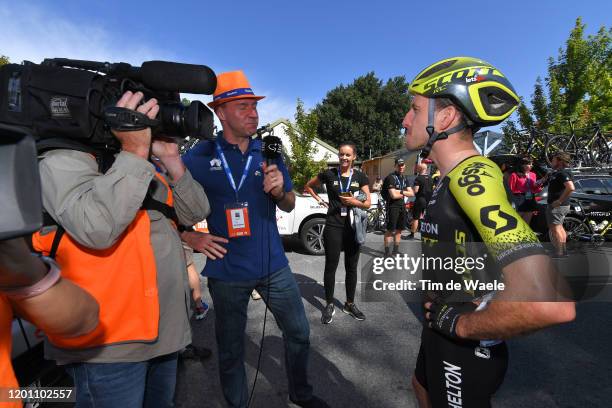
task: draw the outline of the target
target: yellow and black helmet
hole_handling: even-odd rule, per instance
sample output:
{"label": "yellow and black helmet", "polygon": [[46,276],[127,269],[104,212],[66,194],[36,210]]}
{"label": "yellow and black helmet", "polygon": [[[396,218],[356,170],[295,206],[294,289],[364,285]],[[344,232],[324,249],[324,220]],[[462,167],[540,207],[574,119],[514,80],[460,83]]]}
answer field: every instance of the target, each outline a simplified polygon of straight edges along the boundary
{"label": "yellow and black helmet", "polygon": [[449,98],[462,110],[473,127],[480,127],[496,125],[506,119],[518,107],[519,99],[513,87],[505,76],[496,68],[489,63],[479,59],[468,57],[454,57],[437,62],[429,66],[419,73],[412,82],[409,89],[411,93],[418,94],[430,98]]}

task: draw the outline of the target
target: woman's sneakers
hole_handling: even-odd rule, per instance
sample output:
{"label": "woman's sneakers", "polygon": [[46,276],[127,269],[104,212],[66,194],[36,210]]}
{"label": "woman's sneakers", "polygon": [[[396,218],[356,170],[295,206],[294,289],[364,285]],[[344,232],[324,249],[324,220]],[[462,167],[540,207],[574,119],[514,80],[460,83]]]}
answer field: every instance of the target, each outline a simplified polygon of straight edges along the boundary
{"label": "woman's sneakers", "polygon": [[[354,303],[348,303],[347,301],[342,309],[343,312],[350,315],[357,320],[361,321],[365,320],[365,315],[357,307]],[[321,322],[324,324],[328,324],[332,322],[335,311],[335,307],[333,303],[329,303],[325,308],[322,313]]]}
{"label": "woman's sneakers", "polygon": [[354,303],[350,303],[346,302],[342,310],[343,312],[350,315],[357,320],[361,321],[365,320],[365,316],[357,307]]}
{"label": "woman's sneakers", "polygon": [[321,321],[323,324],[327,324],[331,323],[333,319],[333,315],[335,314],[335,307],[333,303],[328,303],[322,313]]}

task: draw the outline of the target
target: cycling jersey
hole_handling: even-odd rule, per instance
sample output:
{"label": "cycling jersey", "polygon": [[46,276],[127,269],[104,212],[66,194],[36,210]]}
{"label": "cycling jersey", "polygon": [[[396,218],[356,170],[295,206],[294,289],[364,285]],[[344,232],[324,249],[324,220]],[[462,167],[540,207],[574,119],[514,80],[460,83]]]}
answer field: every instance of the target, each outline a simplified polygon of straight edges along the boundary
{"label": "cycling jersey", "polygon": [[[483,156],[472,156],[462,161],[439,182],[433,192],[421,224],[421,232],[423,244],[423,253],[425,257],[459,258],[481,259],[482,263],[471,268],[460,268],[466,271],[441,268],[439,263],[431,262],[424,270],[424,277],[435,282],[457,281],[459,275],[463,281],[478,280],[483,282],[501,278],[501,268],[520,258],[531,255],[544,253],[544,249],[538,240],[536,235],[517,213],[510,203],[508,195],[503,183],[503,175],[496,164]],[[463,298],[455,291],[434,291],[433,296],[437,297],[441,296],[449,301],[460,299],[464,301],[472,300],[483,296],[488,291],[474,290],[462,284]]]}

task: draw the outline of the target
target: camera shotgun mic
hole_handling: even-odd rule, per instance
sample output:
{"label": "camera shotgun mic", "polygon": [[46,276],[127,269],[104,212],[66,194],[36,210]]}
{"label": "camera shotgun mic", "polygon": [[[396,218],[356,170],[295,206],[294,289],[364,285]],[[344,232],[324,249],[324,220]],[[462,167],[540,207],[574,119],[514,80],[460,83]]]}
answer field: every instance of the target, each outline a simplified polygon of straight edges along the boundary
{"label": "camera shotgun mic", "polygon": [[213,94],[217,83],[216,76],[213,70],[207,66],[163,61],[149,61],[143,62],[142,67],[134,67],[126,63],[114,63],[62,58],[44,59],[41,65],[56,67],[69,67],[101,72],[112,76],[124,76],[143,83],[148,87],[158,91],[177,92],[200,94]]}
{"label": "camera shotgun mic", "polygon": [[161,61],[147,61],[143,63],[139,73],[143,83],[147,86],[154,89],[162,91],[176,91],[185,93],[204,94],[210,95],[214,93],[217,82],[216,76],[213,70],[208,66]]}
{"label": "camera shotgun mic", "polygon": [[262,139],[262,154],[266,161],[267,166],[273,164],[273,160],[279,158],[282,152],[282,142],[280,138],[272,135],[268,135]]}

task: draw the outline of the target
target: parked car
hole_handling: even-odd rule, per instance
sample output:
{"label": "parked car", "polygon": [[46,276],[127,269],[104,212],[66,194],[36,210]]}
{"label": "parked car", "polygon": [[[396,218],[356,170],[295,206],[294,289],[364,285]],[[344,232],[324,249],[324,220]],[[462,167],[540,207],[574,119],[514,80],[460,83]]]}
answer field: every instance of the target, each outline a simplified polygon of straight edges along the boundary
{"label": "parked car", "polygon": [[[579,174],[573,174],[576,191],[570,196],[570,212],[566,218],[564,224],[566,231],[576,234],[588,234],[597,233],[606,222],[612,222],[612,176],[608,174]],[[548,240],[548,228],[545,215],[548,193],[546,188],[535,197],[538,203],[538,210],[532,219],[531,226],[540,235],[542,240]],[[612,241],[612,227],[604,238]],[[569,240],[574,236],[570,233]]]}

